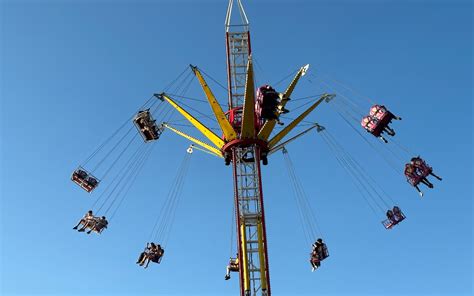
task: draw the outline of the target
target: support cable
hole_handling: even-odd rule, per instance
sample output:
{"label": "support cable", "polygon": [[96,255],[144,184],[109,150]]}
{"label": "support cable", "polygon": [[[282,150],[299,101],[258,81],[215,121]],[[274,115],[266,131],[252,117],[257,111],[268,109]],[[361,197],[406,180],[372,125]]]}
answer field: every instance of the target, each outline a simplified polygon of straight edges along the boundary
{"label": "support cable", "polygon": [[[357,176],[350,167],[345,159],[337,152],[337,148],[334,147],[334,143],[331,143],[326,137],[322,136],[323,139],[326,143],[329,149],[340,165],[346,172],[351,178],[353,183],[365,201],[376,217],[378,217],[377,210],[373,205],[374,204],[379,207],[379,211],[381,209],[375,201],[373,197],[368,190],[361,180]],[[372,202],[369,201],[372,200]]]}
{"label": "support cable", "polygon": [[108,157],[108,156],[112,154],[112,153],[122,142],[125,138],[129,135],[133,128],[133,126],[131,126],[128,130],[120,139],[105,156],[100,160],[92,170],[91,172],[94,173],[102,164]]}
{"label": "support cable", "polygon": [[104,174],[102,178],[105,178],[112,169],[124,154],[131,145],[133,141],[137,139],[138,137],[139,139],[138,134],[135,134],[130,140],[127,144],[122,150],[119,154],[114,160],[111,165]]}
{"label": "support cable", "polygon": [[190,158],[191,154],[187,152],[178,169],[178,171],[172,183],[170,190],[164,203],[160,210],[151,232],[149,241],[155,241],[159,238],[163,239],[162,240],[162,245],[165,245],[167,238],[169,237],[165,234],[170,231],[172,223],[171,219],[174,219],[174,214],[171,212],[175,212],[178,203],[178,199],[180,195],[185,175],[189,166]]}
{"label": "support cable", "polygon": [[[98,146],[95,150],[81,165],[83,167],[99,153],[104,147],[107,144],[128,124],[134,117],[137,114],[135,113],[123,122],[121,126],[114,131],[111,136],[110,136]],[[140,108],[141,109],[145,107],[154,97],[155,96],[151,96]]]}
{"label": "support cable", "polygon": [[[121,178],[117,178],[117,181],[114,186],[112,182],[109,187],[107,189],[110,187],[112,189],[109,193],[96,212],[99,212],[108,202],[113,195],[115,191],[116,191],[120,184],[123,184],[123,181],[127,175],[128,171],[129,173],[137,163],[140,158],[143,154],[147,147],[143,144],[135,153],[132,157],[130,157],[128,162],[123,166],[123,169],[116,175]],[[102,193],[104,194],[108,191],[107,190]],[[138,153],[136,152],[141,151]]]}
{"label": "support cable", "polygon": [[284,148],[283,151],[284,156],[288,174],[292,183],[295,194],[294,196],[295,198],[300,216],[300,219],[303,226],[303,230],[306,235],[306,244],[311,244],[315,240],[317,236],[321,236],[323,235],[314,211],[303,187],[297,175],[292,161],[286,148]]}
{"label": "support cable", "polygon": [[376,206],[383,212],[385,212],[385,208],[391,208],[387,201],[388,199],[393,205],[396,202],[386,192],[383,187],[378,184],[373,177],[369,175],[365,169],[339,144],[333,135],[326,130],[320,132],[324,140],[341,165],[353,178],[354,183],[359,183],[360,187],[357,189],[363,189],[363,192],[359,190],[369,206],[370,205],[375,214],[375,210],[371,205],[367,197],[369,197]]}
{"label": "support cable", "polygon": [[119,202],[109,219],[110,222],[115,215],[118,210],[135,182],[147,161],[155,145],[151,145],[147,147],[145,152],[141,155],[141,159],[138,160],[137,163],[128,176],[123,184],[122,188],[117,195],[117,196],[111,203],[107,209],[105,213],[107,214],[111,208],[112,208],[116,201],[120,201]]}

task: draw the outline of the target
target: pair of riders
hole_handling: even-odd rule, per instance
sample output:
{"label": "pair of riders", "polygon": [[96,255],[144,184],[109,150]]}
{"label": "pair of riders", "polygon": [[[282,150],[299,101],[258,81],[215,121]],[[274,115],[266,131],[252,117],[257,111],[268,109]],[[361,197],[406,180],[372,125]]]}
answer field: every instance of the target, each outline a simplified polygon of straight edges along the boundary
{"label": "pair of riders", "polygon": [[388,142],[382,135],[383,132],[385,132],[390,136],[395,136],[395,132],[389,125],[393,119],[397,120],[401,120],[401,118],[388,111],[386,107],[382,105],[375,105],[370,108],[370,114],[364,117],[361,122],[362,127],[375,136],[381,139],[383,142],[388,143]]}
{"label": "pair of riders", "polygon": [[426,178],[430,175],[434,176],[437,179],[441,181],[443,179],[433,173],[433,169],[419,156],[412,158],[409,163],[406,163],[404,173],[409,183],[416,188],[421,197],[423,196],[423,192],[419,189],[418,185],[421,183],[425,184],[429,188],[434,188],[433,184]]}
{"label": "pair of riders", "polygon": [[316,242],[312,244],[312,251],[310,254],[310,261],[312,268],[313,273],[316,269],[320,267],[321,263],[322,260],[326,259],[329,255],[326,244],[325,244],[321,238],[318,238]]}
{"label": "pair of riders", "polygon": [[158,139],[159,135],[159,129],[156,124],[156,120],[153,119],[149,110],[150,109],[145,109],[147,110],[139,111],[134,120],[140,132],[145,138],[146,141],[149,141]]}
{"label": "pair of riders", "polygon": [[[105,216],[99,217],[95,217],[92,210],[89,210],[84,216],[77,224],[77,225],[73,227],[74,230],[78,230],[79,232],[83,232],[87,229],[89,229],[86,234],[90,234],[93,230],[94,231],[100,234],[103,230],[107,228],[108,222]],[[82,225],[81,229],[79,226]]]}
{"label": "pair of riders", "polygon": [[386,214],[387,217],[390,221],[392,225],[398,224],[400,222],[404,219],[404,217],[399,207],[398,206],[394,206],[392,210],[388,210]]}
{"label": "pair of riders", "polygon": [[75,183],[82,187],[87,191],[89,192],[93,190],[97,186],[99,182],[97,179],[81,168],[78,168],[73,172],[72,179]]}
{"label": "pair of riders", "polygon": [[280,93],[276,92],[270,85],[264,85],[257,90],[257,109],[261,110],[260,114],[260,118],[265,121],[268,120],[276,120],[278,124],[283,125],[283,124],[279,119],[279,115],[288,113],[290,111],[283,107],[283,103],[291,99],[288,98],[282,98]]}
{"label": "pair of riders", "polygon": [[150,262],[158,263],[159,264],[164,253],[164,249],[162,248],[160,244],[156,244],[152,242],[147,244],[145,248],[145,249],[140,255],[136,263],[140,265],[141,266],[145,265],[144,268],[147,268]]}

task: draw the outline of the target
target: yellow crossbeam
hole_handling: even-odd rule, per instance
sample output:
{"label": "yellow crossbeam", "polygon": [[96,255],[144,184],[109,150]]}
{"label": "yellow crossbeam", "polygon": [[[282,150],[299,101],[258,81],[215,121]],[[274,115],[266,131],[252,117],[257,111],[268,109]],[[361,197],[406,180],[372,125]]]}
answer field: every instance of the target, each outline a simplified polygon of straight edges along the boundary
{"label": "yellow crossbeam", "polygon": [[237,135],[235,131],[227,119],[220,105],[216,99],[201,73],[197,67],[191,66],[194,73],[197,77],[202,88],[205,94],[221,129],[224,134],[226,140],[229,141],[236,139]]}
{"label": "yellow crossbeam", "polygon": [[243,107],[243,115],[241,133],[241,139],[248,138],[254,138],[255,134],[255,90],[253,72],[253,66],[252,59],[250,56],[248,60],[247,70],[245,90],[245,97]]}
{"label": "yellow crossbeam", "polygon": [[334,95],[324,94],[319,99],[304,112],[299,116],[295,119],[276,135],[269,141],[268,146],[271,149],[282,139],[297,126],[300,122],[318,106],[321,102],[329,97],[333,96]]}
{"label": "yellow crossbeam", "polygon": [[221,151],[214,147],[187,134],[179,130],[178,130],[166,123],[163,123],[163,126],[177,134],[193,142],[212,154],[217,156],[223,158]]}
{"label": "yellow crossbeam", "polygon": [[[309,64],[306,65],[302,67],[301,67],[290,84],[285,91],[282,96],[281,107],[284,108],[287,102],[287,100],[291,95],[296,85],[301,77],[304,76],[309,67]],[[262,140],[267,140],[272,132],[276,124],[276,120],[268,120],[261,129],[258,135],[258,138]]]}
{"label": "yellow crossbeam", "polygon": [[180,106],[169,97],[165,94],[163,93],[159,95],[165,100],[172,106],[180,113],[194,126],[206,137],[217,147],[220,149],[225,145],[224,141],[211,130],[204,125],[198,120]]}

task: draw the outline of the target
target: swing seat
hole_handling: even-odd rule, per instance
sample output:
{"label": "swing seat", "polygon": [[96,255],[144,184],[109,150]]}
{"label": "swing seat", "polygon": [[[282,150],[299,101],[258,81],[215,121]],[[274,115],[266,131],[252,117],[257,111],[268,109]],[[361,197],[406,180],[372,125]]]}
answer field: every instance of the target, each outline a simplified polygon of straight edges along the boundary
{"label": "swing seat", "polygon": [[319,256],[315,256],[311,255],[310,262],[316,264],[320,262],[321,260],[317,257]]}
{"label": "swing seat", "polygon": [[433,169],[423,160],[421,158],[417,158],[417,159],[414,166],[415,166],[417,175],[419,175],[423,178],[427,177],[428,176],[432,173]]}
{"label": "swing seat", "polygon": [[398,215],[394,215],[394,219],[387,219],[381,222],[386,229],[390,229],[394,226],[398,224],[406,218],[406,217],[402,211],[400,211]]}
{"label": "swing seat", "polygon": [[239,270],[239,266],[236,264],[231,264],[229,268],[230,271],[234,272],[238,272]]}
{"label": "swing seat", "polygon": [[97,187],[100,181],[90,173],[83,168],[79,166],[73,173],[71,177],[71,180],[82,188],[89,193]]}
{"label": "swing seat", "polygon": [[328,249],[326,245],[327,244],[323,244],[323,249],[321,254],[319,254],[319,255],[321,259],[321,261],[324,260],[329,257],[329,254]]}
{"label": "swing seat", "polygon": [[394,115],[388,111],[384,113],[384,114],[380,119],[373,116],[367,116],[363,118],[361,122],[361,126],[363,127],[369,132],[375,136],[378,137],[381,135],[384,130],[389,124],[394,117]]}
{"label": "swing seat", "polygon": [[380,121],[385,122],[387,119],[389,123],[393,118],[395,118],[394,114],[389,111],[384,107],[386,106],[375,105],[371,107],[369,115],[373,117],[378,119]]}
{"label": "swing seat", "polygon": [[407,164],[404,173],[406,177],[408,182],[413,186],[417,186],[421,181],[422,179],[427,177],[432,173],[433,169],[428,165],[427,165],[425,161],[419,158],[415,161],[415,165],[411,165],[414,170],[412,169],[414,171],[409,171],[408,168],[411,164]]}
{"label": "swing seat", "polygon": [[277,112],[278,107],[280,98],[280,94],[274,90],[271,86],[265,85],[258,88],[257,91],[255,107],[256,114],[259,119],[264,120],[278,119]]}
{"label": "swing seat", "polygon": [[144,111],[139,111],[133,120],[134,124],[141,135],[145,142],[153,141],[159,139],[163,130],[162,128],[158,127],[149,110],[142,110]]}

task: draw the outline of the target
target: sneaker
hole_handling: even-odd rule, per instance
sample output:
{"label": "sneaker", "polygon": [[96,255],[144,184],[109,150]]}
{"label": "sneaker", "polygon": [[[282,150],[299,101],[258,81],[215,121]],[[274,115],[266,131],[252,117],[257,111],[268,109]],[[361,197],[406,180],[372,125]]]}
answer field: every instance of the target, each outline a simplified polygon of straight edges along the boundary
{"label": "sneaker", "polygon": [[313,272],[317,269],[315,267],[312,267],[312,272]]}
{"label": "sneaker", "polygon": [[76,226],[72,228],[74,229],[72,230],[77,230],[79,228]]}
{"label": "sneaker", "polygon": [[79,229],[78,231],[80,232],[84,232],[86,230],[84,229]]}
{"label": "sneaker", "polygon": [[225,280],[229,280],[230,279],[230,275],[226,275],[225,278]]}
{"label": "sneaker", "polygon": [[421,192],[419,192],[420,197],[423,197],[423,193]]}

